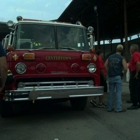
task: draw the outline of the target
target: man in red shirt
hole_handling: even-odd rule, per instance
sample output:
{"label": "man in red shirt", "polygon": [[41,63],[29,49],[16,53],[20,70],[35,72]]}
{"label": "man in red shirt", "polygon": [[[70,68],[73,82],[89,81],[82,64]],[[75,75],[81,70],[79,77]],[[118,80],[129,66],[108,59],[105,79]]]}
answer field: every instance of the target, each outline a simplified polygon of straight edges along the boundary
{"label": "man in red shirt", "polygon": [[[133,105],[127,108],[129,110],[137,109],[140,108],[140,53],[138,51],[138,45],[136,44],[132,44],[130,47],[130,52],[132,55],[132,56],[129,67],[130,71],[130,79],[132,80],[131,83],[132,81],[131,93],[132,91],[131,96]],[[138,104],[139,102],[139,106]]]}
{"label": "man in red shirt", "polygon": [[[96,53],[99,57],[98,57],[100,65],[100,85],[103,86],[104,86],[104,92],[107,92],[107,88],[106,77],[106,72],[107,74],[105,67],[104,68],[104,63],[102,59],[103,57],[103,51],[101,50],[97,50]],[[93,100],[90,101],[91,104],[96,107],[103,108],[107,106],[103,103],[103,96],[99,96],[99,104],[96,103],[96,99],[97,97],[96,95],[93,99]]]}

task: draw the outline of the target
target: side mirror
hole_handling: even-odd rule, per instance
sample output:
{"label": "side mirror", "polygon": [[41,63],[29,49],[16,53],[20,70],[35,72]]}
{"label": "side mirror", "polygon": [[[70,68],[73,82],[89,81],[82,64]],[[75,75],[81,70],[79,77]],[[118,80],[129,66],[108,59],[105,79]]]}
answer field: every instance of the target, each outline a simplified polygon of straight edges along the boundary
{"label": "side mirror", "polygon": [[88,32],[87,34],[89,35],[89,39],[88,37],[90,44],[90,49],[93,49],[94,47],[94,37],[93,33],[94,29],[92,26],[90,26],[87,28]]}
{"label": "side mirror", "polygon": [[10,29],[14,24],[15,23],[11,20],[10,19],[7,23],[7,25]]}
{"label": "side mirror", "polygon": [[92,34],[94,30],[95,29],[91,26],[88,27],[88,32]]}
{"label": "side mirror", "polygon": [[14,49],[12,44],[10,42],[12,37],[11,33],[7,35],[6,35],[4,39],[2,40],[2,44],[5,50],[8,51],[12,51]]}
{"label": "side mirror", "polygon": [[9,35],[6,36],[6,37],[2,39],[2,45],[6,51],[8,44],[8,39]]}
{"label": "side mirror", "polygon": [[2,46],[4,46],[5,39],[3,37],[1,44],[2,42]]}

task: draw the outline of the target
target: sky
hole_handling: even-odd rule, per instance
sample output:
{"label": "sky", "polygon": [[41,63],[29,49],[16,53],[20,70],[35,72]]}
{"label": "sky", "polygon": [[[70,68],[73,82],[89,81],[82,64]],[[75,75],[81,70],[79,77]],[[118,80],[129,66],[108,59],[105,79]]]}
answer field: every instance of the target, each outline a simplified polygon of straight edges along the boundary
{"label": "sky", "polygon": [[[73,0],[3,0],[0,5],[1,14],[0,15],[0,22],[6,22],[9,20],[13,20],[11,21],[17,22],[16,19],[17,16],[21,16],[24,18],[29,19],[46,20],[53,20],[58,18],[72,1]],[[113,40],[113,43],[120,42],[120,40]],[[133,39],[137,38],[137,36],[136,35],[131,38]],[[107,44],[110,42],[106,41],[105,40],[105,44]],[[101,41],[101,44],[103,44],[103,41]],[[129,38],[128,39],[129,41]],[[96,45],[96,42],[95,43]]]}
{"label": "sky", "polygon": [[34,19],[43,20],[50,20],[57,19],[63,12],[66,8],[71,2],[73,0],[5,0],[1,2],[0,6],[1,12],[0,17],[0,21],[7,22],[9,20],[13,20],[15,23],[17,15],[18,16],[22,16],[24,18]]}

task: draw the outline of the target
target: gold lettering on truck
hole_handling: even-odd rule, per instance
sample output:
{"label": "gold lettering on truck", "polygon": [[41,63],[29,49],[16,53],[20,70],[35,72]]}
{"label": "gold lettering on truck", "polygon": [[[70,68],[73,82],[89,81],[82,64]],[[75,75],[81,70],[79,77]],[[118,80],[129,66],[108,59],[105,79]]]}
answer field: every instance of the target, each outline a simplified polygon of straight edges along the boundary
{"label": "gold lettering on truck", "polygon": [[69,56],[46,56],[46,60],[71,60],[71,57]]}

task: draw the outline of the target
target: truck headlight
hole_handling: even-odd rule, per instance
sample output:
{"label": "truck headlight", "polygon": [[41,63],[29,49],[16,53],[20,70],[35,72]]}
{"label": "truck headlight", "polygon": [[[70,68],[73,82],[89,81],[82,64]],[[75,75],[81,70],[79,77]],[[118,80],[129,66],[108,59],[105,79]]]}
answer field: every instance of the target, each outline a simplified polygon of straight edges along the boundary
{"label": "truck headlight", "polygon": [[87,66],[89,73],[94,73],[96,70],[96,65],[92,63]]}
{"label": "truck headlight", "polygon": [[26,65],[23,63],[18,63],[15,67],[15,69],[18,74],[22,74],[26,72]]}

